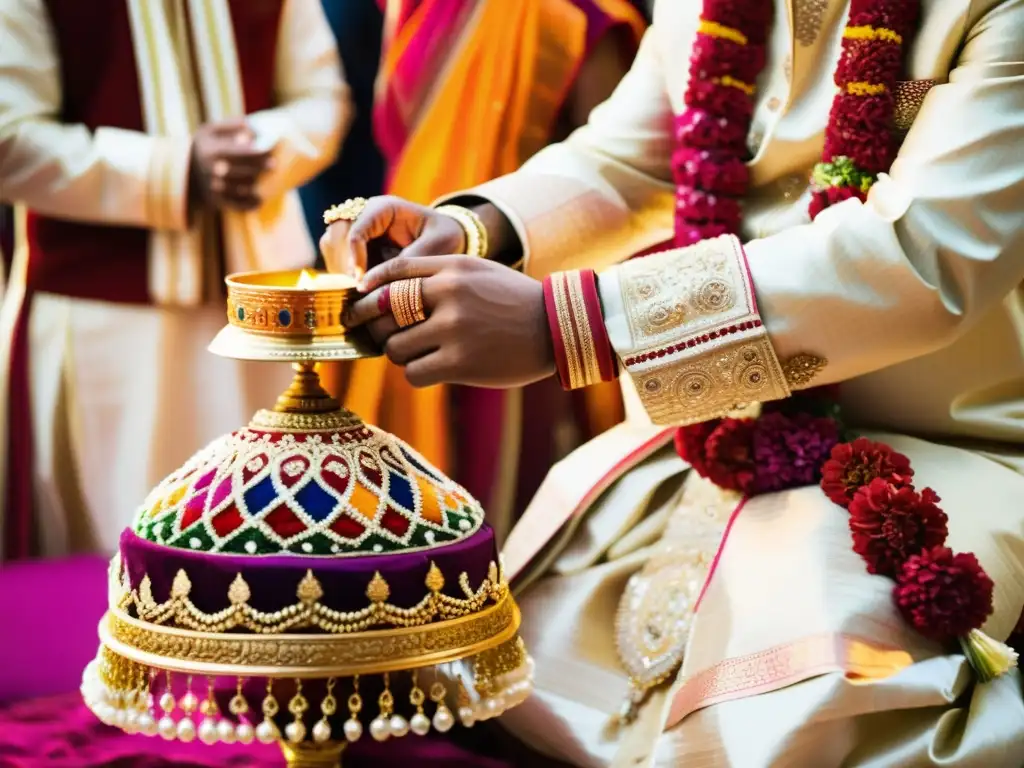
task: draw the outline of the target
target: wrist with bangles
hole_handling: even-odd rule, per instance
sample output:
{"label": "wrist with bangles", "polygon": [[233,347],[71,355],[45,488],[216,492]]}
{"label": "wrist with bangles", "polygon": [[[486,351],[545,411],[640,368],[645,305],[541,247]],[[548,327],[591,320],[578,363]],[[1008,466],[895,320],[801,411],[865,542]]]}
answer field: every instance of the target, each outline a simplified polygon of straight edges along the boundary
{"label": "wrist with bangles", "polygon": [[596,274],[592,269],[552,273],[543,282],[545,307],[553,344],[557,375],[563,388],[569,390],[615,380],[619,374],[617,360],[604,324],[597,284]]}

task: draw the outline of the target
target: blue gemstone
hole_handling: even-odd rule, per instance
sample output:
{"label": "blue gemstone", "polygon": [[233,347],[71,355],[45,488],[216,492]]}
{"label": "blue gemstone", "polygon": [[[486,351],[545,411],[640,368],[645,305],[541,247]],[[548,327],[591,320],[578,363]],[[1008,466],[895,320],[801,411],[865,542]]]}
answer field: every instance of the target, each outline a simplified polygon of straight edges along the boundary
{"label": "blue gemstone", "polygon": [[315,481],[311,481],[295,494],[295,499],[309,516],[317,522],[322,522],[333,512],[338,503],[336,499],[320,487]]}
{"label": "blue gemstone", "polygon": [[256,515],[276,500],[277,494],[270,476],[268,475],[244,492],[244,498],[247,510],[250,515]]}
{"label": "blue gemstone", "polygon": [[405,477],[394,472],[389,472],[389,484],[388,489],[390,497],[399,505],[406,510],[411,512],[415,511],[415,501],[411,484]]}
{"label": "blue gemstone", "polygon": [[279,325],[283,327],[287,327],[291,325],[292,319],[292,315],[288,309],[281,309],[278,314],[278,319]]}
{"label": "blue gemstone", "polygon": [[243,306],[238,306],[236,313],[239,321],[244,321],[245,317],[245,310]]}

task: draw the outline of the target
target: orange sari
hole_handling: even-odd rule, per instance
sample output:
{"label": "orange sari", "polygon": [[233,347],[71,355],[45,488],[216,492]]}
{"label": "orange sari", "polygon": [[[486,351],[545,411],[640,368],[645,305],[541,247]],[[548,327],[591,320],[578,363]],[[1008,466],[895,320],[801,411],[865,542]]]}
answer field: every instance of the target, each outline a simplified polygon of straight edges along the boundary
{"label": "orange sari", "polygon": [[[445,193],[469,187],[510,172],[550,142],[559,115],[595,34],[595,16],[604,28],[626,25],[637,43],[645,25],[640,13],[626,0],[387,0],[385,14],[385,55],[379,77],[374,112],[375,135],[389,165],[388,193],[427,205]],[[324,378],[345,405],[367,420],[407,440],[437,466],[465,484],[494,516],[500,536],[514,504],[522,443],[519,421],[534,417],[523,412],[521,392],[469,391],[477,405],[452,418],[452,388],[442,386],[417,390],[408,385],[401,369],[380,358],[335,367]],[[581,437],[604,430],[622,419],[620,397],[615,386],[587,392],[588,406]],[[490,464],[490,471],[458,465],[454,442],[485,437],[484,446],[470,461]]]}

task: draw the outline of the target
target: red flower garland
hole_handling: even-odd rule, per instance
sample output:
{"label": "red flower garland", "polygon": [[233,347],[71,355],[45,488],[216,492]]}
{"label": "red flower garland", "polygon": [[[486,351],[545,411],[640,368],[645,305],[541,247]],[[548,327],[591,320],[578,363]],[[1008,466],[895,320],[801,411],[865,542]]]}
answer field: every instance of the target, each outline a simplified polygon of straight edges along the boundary
{"label": "red flower garland", "polygon": [[[747,191],[749,180],[746,141],[753,113],[755,85],[766,59],[766,38],[771,25],[774,4],[765,0],[704,0],[696,39],[691,53],[688,84],[684,99],[686,110],[676,118],[672,169],[676,186],[675,245],[681,247],[724,234],[739,234],[742,217],[739,201]],[[903,48],[916,29],[921,0],[852,0],[834,80],[840,90],[833,102],[826,130],[822,159],[812,175],[813,191],[809,211],[812,218],[829,206],[853,197],[863,200],[878,174],[889,169],[898,150],[894,131],[894,91],[902,68]]]}
{"label": "red flower garland", "polygon": [[937,506],[939,498],[929,487],[919,493],[907,485],[895,485],[883,478],[876,478],[856,492],[849,508],[854,551],[862,556],[870,573],[895,577],[909,556],[928,548],[944,544],[947,534],[947,516]]}
{"label": "red flower garland", "polygon": [[858,489],[868,484],[877,477],[896,485],[908,485],[913,473],[908,458],[885,445],[860,437],[849,443],[841,444],[834,449],[830,459],[823,465],[821,487],[830,500],[843,507],[848,507]]}
{"label": "red flower garland", "polygon": [[980,628],[992,611],[994,585],[972,553],[954,554],[948,547],[936,546],[909,557],[903,565],[894,594],[897,605],[905,617],[922,635],[944,643],[965,636],[972,630]]}
{"label": "red flower garland", "polygon": [[[992,583],[973,554],[955,554],[943,546],[948,535],[946,514],[938,508],[939,497],[929,487],[918,493],[910,482],[913,472],[907,458],[883,444],[859,438],[851,443],[837,445],[823,468],[822,488],[832,501],[849,509],[854,551],[862,556],[869,572],[895,578],[894,600],[904,617],[923,635],[941,641],[949,641],[966,636],[972,630],[978,629],[992,611]],[[851,487],[859,479],[860,487]]]}
{"label": "red flower garland", "polygon": [[[840,428],[835,418],[770,410],[757,419],[722,419],[678,429],[675,440],[676,449],[698,474],[725,488],[751,495],[819,482],[828,499],[848,510],[854,551],[862,556],[870,573],[895,577],[894,601],[903,615],[923,635],[942,642],[958,639],[981,680],[1001,673],[991,639],[974,637],[992,610],[993,584],[973,554],[955,554],[945,546],[948,518],[937,505],[940,499],[931,489],[914,490],[909,459],[888,446],[862,438],[837,445]],[[746,142],[752,116],[755,82],[765,62],[765,41],[774,7],[768,0],[704,0],[699,30],[691,57],[685,112],[676,118],[672,169],[676,186],[675,245],[681,247],[724,234],[738,235],[743,215],[739,202],[749,185]],[[814,167],[810,213],[812,219],[827,207],[852,198],[864,199],[880,173],[890,168],[898,148],[893,127],[895,87],[902,67],[903,47],[915,31],[921,0],[852,0],[834,83],[840,88],[830,111],[821,163]]]}

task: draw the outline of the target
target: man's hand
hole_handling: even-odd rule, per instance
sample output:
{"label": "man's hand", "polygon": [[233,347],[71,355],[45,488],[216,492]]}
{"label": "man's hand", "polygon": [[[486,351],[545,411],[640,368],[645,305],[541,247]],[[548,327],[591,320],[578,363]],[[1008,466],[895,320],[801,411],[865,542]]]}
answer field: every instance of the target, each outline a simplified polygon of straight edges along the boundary
{"label": "man's hand", "polygon": [[320,240],[320,249],[329,271],[345,273],[359,279],[371,266],[401,254],[408,257],[460,253],[465,250],[465,232],[455,220],[432,209],[392,196],[371,198],[355,222],[339,221],[329,226]]}
{"label": "man's hand", "polygon": [[[425,256],[413,259],[404,255],[377,266],[365,275],[363,282],[369,294],[353,304],[343,321],[350,327],[366,324],[371,335],[383,346],[390,361],[405,367],[406,378],[416,387],[444,383],[456,383],[487,387],[506,388],[525,385],[553,374],[555,366],[541,283],[498,263],[467,256]],[[411,327],[399,329],[391,313],[381,314],[380,296],[387,285],[399,279],[423,277],[422,294],[427,320]]]}
{"label": "man's hand", "polygon": [[256,189],[258,178],[272,166],[271,149],[256,149],[254,145],[255,135],[242,119],[201,125],[193,137],[190,184],[193,197],[214,208],[246,211],[258,208],[262,201]]}

